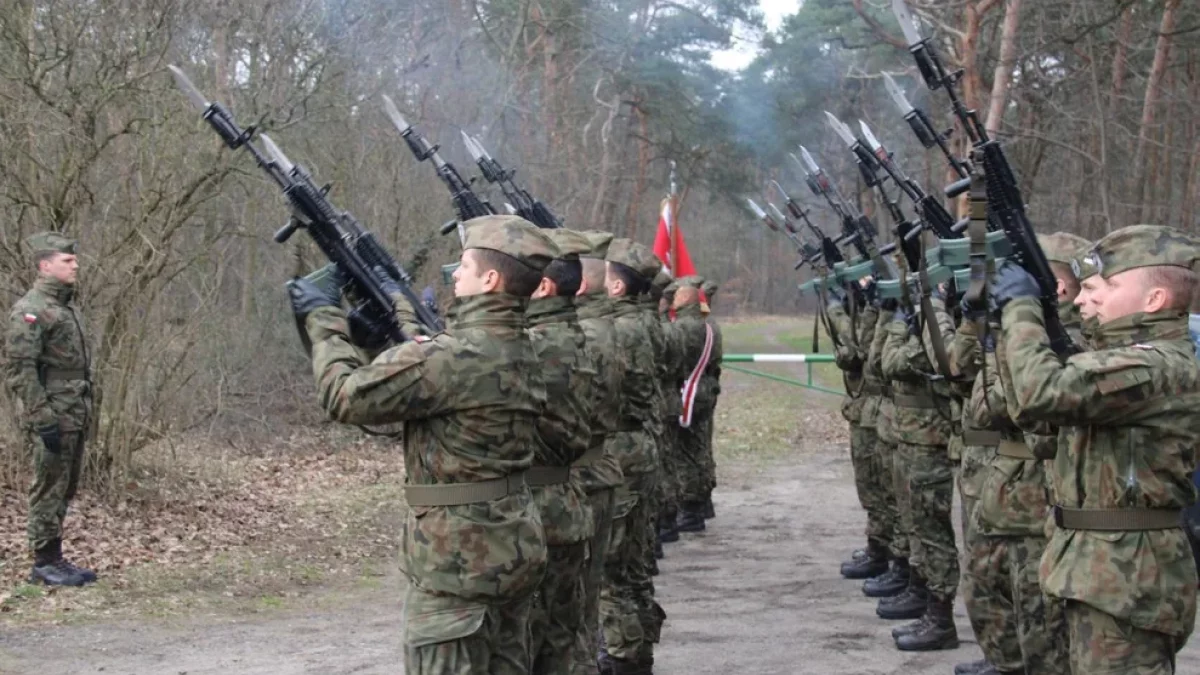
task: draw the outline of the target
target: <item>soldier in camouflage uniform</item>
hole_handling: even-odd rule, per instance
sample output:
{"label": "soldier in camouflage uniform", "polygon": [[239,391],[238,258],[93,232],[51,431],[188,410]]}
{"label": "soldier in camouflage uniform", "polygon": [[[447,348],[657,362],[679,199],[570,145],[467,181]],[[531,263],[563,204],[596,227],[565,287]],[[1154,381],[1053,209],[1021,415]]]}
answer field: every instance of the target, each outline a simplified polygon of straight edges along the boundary
{"label": "soldier in camouflage uniform", "polygon": [[661,332],[648,328],[647,313],[638,297],[649,292],[650,281],[663,265],[648,248],[624,238],[613,239],[607,251],[606,286],[614,305],[612,313],[619,349],[626,355],[628,366],[622,389],[622,407],[618,432],[608,438],[613,454],[620,459],[625,482],[618,492],[605,583],[600,599],[601,619],[605,648],[600,657],[602,672],[641,675],[652,671],[653,650],[664,613],[654,600],[652,582],[645,553],[653,547],[651,504],[658,466],[655,421],[648,418],[655,412],[659,373],[656,355],[662,353]]}
{"label": "soldier in camouflage uniform", "polygon": [[657,443],[659,462],[654,517],[655,546],[650,563],[651,572],[656,575],[658,571],[656,559],[664,557],[663,543],[678,541],[678,531],[674,525],[679,496],[678,442],[674,420],[678,415],[678,398],[673,393],[678,390],[680,336],[669,319],[669,312],[663,312],[663,304],[675,280],[664,267],[655,276],[651,283],[651,290],[644,300],[646,311],[650,312],[661,334],[663,350],[658,363],[660,373],[659,388],[658,439]]}
{"label": "soldier in camouflage uniform", "polygon": [[990,295],[1002,312],[1002,340],[998,347],[1011,382],[1007,404],[1015,422],[1055,422],[1061,431],[1053,471],[1056,527],[1041,561],[1040,580],[1045,594],[1065,601],[1071,668],[1074,673],[1175,673],[1174,658],[1193,630],[1196,608],[1197,572],[1186,536],[1180,526],[1180,511],[1197,498],[1190,478],[1200,440],[1200,369],[1188,334],[1187,313],[1197,279],[1190,269],[1200,252],[1194,238],[1168,227],[1137,225],[1114,231],[1095,244],[1077,263],[1083,288],[1076,302],[1096,322],[1090,351],[1061,360],[1049,349],[1037,284],[1021,267],[1005,263],[991,281]]}
{"label": "soldier in camouflage uniform", "polygon": [[[981,675],[1023,672],[1033,674],[1068,672],[1067,637],[1061,603],[1048,601],[1038,583],[1038,565],[1046,544],[1044,528],[1049,507],[1046,488],[1047,471],[1029,440],[1008,416],[1005,392],[1000,381],[1000,363],[993,348],[981,349],[979,335],[983,315],[973,315],[959,327],[957,347],[962,347],[958,358],[972,361],[967,367],[980,372],[966,409],[968,448],[986,452],[983,457],[978,504],[969,514],[965,575],[972,581],[963,588],[969,616],[985,660],[956,666],[955,675]],[[1059,281],[1060,317],[1068,328],[1078,324],[1073,302],[1079,287],[1068,262],[1089,242],[1068,232],[1037,237]],[[986,345],[993,346],[1000,327],[996,322],[984,336]]]}
{"label": "soldier in camouflage uniform", "polygon": [[705,507],[704,518],[709,519],[716,517],[712,494],[717,484],[716,467],[713,445],[715,422],[715,410],[720,392],[721,361],[723,354],[723,344],[720,325],[711,314],[711,308],[719,289],[718,284],[710,279],[702,278],[701,289],[704,294],[700,304],[702,314],[713,332],[713,350],[701,379],[701,386],[697,404],[699,416],[698,427],[704,439],[701,464],[705,481]]}
{"label": "soldier in camouflage uniform", "polygon": [[75,242],[57,233],[45,232],[31,236],[26,243],[38,272],[36,283],[12,308],[5,336],[3,371],[5,382],[17,406],[17,415],[28,451],[35,461],[34,479],[29,491],[28,539],[35,558],[30,581],[52,585],[80,586],[96,580],[95,572],[75,566],[62,556],[62,523],[78,486],[92,401],[90,364],[83,319],[74,301],[78,268]]}
{"label": "soldier in camouflage uniform", "polygon": [[720,348],[716,331],[710,328],[702,316],[700,302],[701,277],[691,276],[679,280],[679,287],[675,294],[673,310],[675,315],[674,325],[679,332],[682,344],[678,361],[680,378],[675,388],[682,404],[684,396],[689,397],[690,415],[685,415],[681,404],[672,420],[679,440],[680,454],[679,467],[682,479],[679,530],[687,532],[697,532],[705,529],[705,507],[712,490],[705,456],[706,450],[711,458],[711,449],[708,445],[714,394],[705,385],[703,376],[712,360],[720,358]]}
{"label": "soldier in camouflage uniform", "polygon": [[949,391],[944,381],[928,379],[934,369],[918,335],[917,319],[906,309],[899,309],[888,325],[882,360],[883,373],[892,380],[894,409],[891,431],[897,440],[897,455],[902,464],[903,492],[898,495],[902,510],[907,507],[911,518],[910,550],[911,578],[909,588],[892,602],[880,607],[879,615],[884,618],[917,618],[922,620],[893,632],[900,650],[930,650],[955,648],[958,642],[953,616],[953,604],[959,580],[957,550],[950,512],[953,488],[953,467],[946,448],[952,429]]}
{"label": "soldier in camouflage uniform", "polygon": [[[402,569],[410,581],[404,604],[405,670],[413,674],[529,673],[531,666],[528,626],[532,596],[546,570],[546,534],[525,478],[538,446],[538,421],[547,403],[538,360],[526,328],[525,310],[547,264],[559,253],[550,238],[531,224],[515,216],[487,216],[467,222],[461,264],[454,274],[456,301],[447,315],[448,329],[432,338],[420,337],[385,350],[370,362],[350,340],[346,315],[335,294],[305,279],[290,283],[294,313],[309,335],[320,404],[335,421],[351,424],[404,423],[407,513],[402,536]],[[411,309],[402,304],[397,311],[411,321]]]}
{"label": "soldier in camouflage uniform", "polygon": [[543,522],[548,550],[548,568],[534,598],[530,622],[533,675],[564,675],[570,672],[575,639],[584,621],[584,570],[587,559],[587,542],[596,532],[590,505],[581,481],[571,477],[571,465],[585,454],[591,443],[591,420],[597,374],[576,314],[575,297],[582,284],[582,266],[578,254],[592,250],[585,235],[565,229],[546,230],[560,253],[546,268],[526,311],[530,335],[546,389],[547,404],[538,421],[538,436],[534,464],[526,476]]}
{"label": "soldier in camouflage uniform", "polygon": [[588,451],[574,463],[572,473],[587,492],[593,514],[594,534],[589,543],[587,573],[584,578],[584,618],[573,652],[572,675],[594,675],[598,672],[597,659],[599,628],[599,596],[603,581],[612,528],[615,493],[623,484],[620,460],[612,453],[614,446],[606,442],[618,431],[621,420],[621,393],[627,365],[625,353],[620,350],[611,314],[616,302],[607,296],[605,285],[605,258],[612,234],[592,231],[586,233],[591,249],[580,253],[583,277],[580,292],[576,299],[579,324],[585,335],[586,347],[597,372],[596,384],[593,388],[591,435]]}
{"label": "soldier in camouflage uniform", "polygon": [[[886,495],[891,491],[891,471],[886,469],[878,453],[878,438],[873,424],[878,408],[878,384],[868,387],[865,378],[865,367],[879,309],[869,305],[852,317],[846,306],[851,299],[840,288],[830,292],[830,300],[826,310],[835,341],[835,361],[842,373],[847,394],[843,401],[842,414],[849,424],[851,460],[859,503],[867,513],[867,546],[863,554],[841,563],[841,574],[847,579],[864,579],[878,576],[888,571],[888,549],[891,538],[891,526]],[[870,424],[862,423],[863,411],[869,405],[871,409],[868,418]]]}

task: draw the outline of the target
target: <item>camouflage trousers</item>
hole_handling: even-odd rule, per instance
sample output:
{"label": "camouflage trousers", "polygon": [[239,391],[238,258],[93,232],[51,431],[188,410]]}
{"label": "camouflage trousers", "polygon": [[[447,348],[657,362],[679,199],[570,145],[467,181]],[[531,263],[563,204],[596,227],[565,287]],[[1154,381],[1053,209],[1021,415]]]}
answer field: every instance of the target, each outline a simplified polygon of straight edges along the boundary
{"label": "camouflage trousers", "polygon": [[893,480],[889,460],[880,454],[881,444],[874,429],[851,423],[850,450],[857,494],[861,505],[867,513],[867,538],[886,548],[890,547],[897,516],[893,488]]}
{"label": "camouflage trousers", "polygon": [[902,459],[907,478],[903,500],[907,502],[911,515],[912,528],[909,539],[909,563],[926,582],[932,595],[940,600],[949,601],[955,597],[959,581],[958,555],[951,515],[953,496],[953,468],[945,446],[939,446],[899,443],[897,450]]}
{"label": "camouflage trousers", "polygon": [[571,675],[594,675],[598,674],[597,659],[599,629],[599,598],[604,579],[604,572],[610,542],[613,520],[614,488],[603,488],[588,494],[595,524],[593,539],[588,541],[586,569],[583,578],[583,620],[577,633],[572,655]]}
{"label": "camouflage trousers", "polygon": [[625,474],[626,483],[617,495],[608,554],[605,564],[605,582],[601,590],[599,603],[601,628],[608,653],[614,658],[636,660],[653,658],[653,646],[658,640],[665,614],[654,599],[654,587],[648,566],[647,549],[653,547],[650,501],[643,496],[652,493],[654,473]]}
{"label": "camouflage trousers", "polygon": [[530,597],[504,602],[487,603],[454,596],[434,595],[410,586],[406,594],[403,612],[405,655],[405,674],[410,675],[528,675],[531,665],[529,624],[532,602]]}
{"label": "camouflage trousers", "polygon": [[1175,653],[1184,646],[1184,639],[1162,633],[1140,629],[1082,602],[1068,600],[1064,606],[1068,631],[1071,672],[1077,675],[1171,675],[1175,673]]}
{"label": "camouflage trousers", "polygon": [[531,653],[533,661],[532,675],[564,675],[570,672],[575,641],[583,623],[584,602],[584,579],[588,542],[582,541],[575,544],[549,547],[546,573],[534,596],[530,614]]}
{"label": "camouflage trousers", "polygon": [[82,467],[85,442],[83,432],[66,432],[62,433],[61,452],[55,453],[47,450],[38,435],[31,432],[26,437],[27,448],[35,459],[33,481],[29,489],[27,535],[31,548],[37,550],[62,537],[62,526],[70,503],[77,491]]}
{"label": "camouflage trousers", "polygon": [[1061,600],[1044,596],[1039,585],[1039,566],[1047,541],[1040,537],[1012,537],[976,535],[968,545],[969,557],[964,575],[971,579],[964,587],[964,596],[973,630],[986,658],[1001,671],[1023,672],[1029,675],[1049,675],[1069,672],[1066,625]]}
{"label": "camouflage trousers", "polygon": [[711,444],[713,421],[710,410],[706,416],[703,411],[695,411],[690,428],[677,427],[680,451],[680,502],[702,503],[708,499],[715,485],[715,462],[713,458]]}
{"label": "camouflage trousers", "polygon": [[891,474],[891,500],[894,505],[896,515],[893,524],[893,534],[889,547],[891,557],[908,559],[910,555],[910,539],[912,532],[912,519],[911,502],[908,495],[907,482],[907,470],[905,462],[899,451],[898,446],[877,440],[877,453],[885,470]]}
{"label": "camouflage trousers", "polygon": [[658,454],[660,460],[658,488],[659,500],[659,514],[671,515],[677,512],[682,486],[683,465],[687,460],[682,457],[681,440],[679,436],[680,428],[669,419],[664,424],[664,431],[659,446],[660,450]]}

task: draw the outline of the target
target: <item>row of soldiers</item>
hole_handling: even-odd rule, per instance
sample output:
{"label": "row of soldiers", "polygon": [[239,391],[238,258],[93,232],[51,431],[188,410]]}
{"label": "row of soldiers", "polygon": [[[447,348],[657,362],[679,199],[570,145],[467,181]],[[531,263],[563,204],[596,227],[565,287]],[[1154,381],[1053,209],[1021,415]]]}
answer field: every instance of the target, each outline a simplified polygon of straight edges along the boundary
{"label": "row of soldiers", "polygon": [[[446,332],[424,335],[398,287],[390,286],[408,340],[377,353],[363,344],[377,344],[344,308],[345,280],[336,268],[288,284],[292,307],[311,353],[321,406],[337,421],[361,425],[402,423],[408,512],[402,535],[402,568],[410,582],[404,604],[405,666],[408,673],[578,673],[649,674],[665,614],[654,598],[655,548],[659,542],[704,529],[715,481],[711,444],[713,412],[719,390],[721,335],[707,315],[716,287],[697,275],[673,280],[649,247],[599,231],[540,230],[516,216],[488,216],[467,222]],[[62,522],[78,481],[91,398],[87,340],[73,295],[78,267],[74,240],[46,232],[27,240],[39,280],[13,308],[5,336],[4,374],[36,466],[29,498],[29,540],[34,553],[33,581],[75,587],[95,580],[95,573],[72,565],[62,554]]]}
{"label": "row of soldiers", "polygon": [[[1195,238],[1165,226],[1135,225],[1115,231],[1094,243],[1063,232],[1037,237],[1057,280],[1059,316],[1081,351],[1063,359],[1050,348],[1038,283],[1022,267],[1007,261],[991,274],[985,302],[964,302],[935,291],[929,305],[875,299],[860,312],[851,311],[852,298],[835,290],[826,309],[849,391],[842,410],[851,427],[851,454],[858,496],[867,514],[867,546],[841,565],[843,577],[865,580],[863,594],[878,599],[878,617],[915,620],[892,630],[899,650],[945,650],[959,645],[952,607],[961,583],[970,624],[986,659],[956,666],[954,673],[1174,673],[1174,657],[1194,628],[1198,570],[1181,523],[1181,511],[1196,500],[1192,479],[1200,433],[1200,372],[1186,322],[1197,280],[1192,268],[1200,254]],[[962,565],[950,516],[955,477],[962,505]]]}

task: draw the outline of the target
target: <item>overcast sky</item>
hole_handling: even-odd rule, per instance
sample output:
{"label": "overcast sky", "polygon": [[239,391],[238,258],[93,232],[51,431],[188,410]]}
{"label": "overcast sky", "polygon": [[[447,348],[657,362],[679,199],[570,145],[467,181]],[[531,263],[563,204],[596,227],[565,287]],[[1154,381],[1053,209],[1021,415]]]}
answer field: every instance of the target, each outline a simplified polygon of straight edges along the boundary
{"label": "overcast sky", "polygon": [[[711,61],[715,67],[727,70],[738,70],[748,65],[752,61],[756,54],[761,36],[757,31],[742,28],[735,37],[735,45],[732,49],[713,53]],[[768,30],[774,30],[778,28],[783,18],[798,11],[800,0],[757,0],[765,16]]]}

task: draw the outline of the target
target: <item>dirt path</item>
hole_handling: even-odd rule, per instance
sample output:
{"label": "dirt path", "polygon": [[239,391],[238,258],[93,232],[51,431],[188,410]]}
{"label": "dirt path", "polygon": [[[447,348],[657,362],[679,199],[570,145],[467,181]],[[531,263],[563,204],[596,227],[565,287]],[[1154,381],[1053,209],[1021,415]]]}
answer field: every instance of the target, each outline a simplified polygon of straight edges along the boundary
{"label": "dirt path", "polygon": [[[860,542],[863,518],[855,500],[844,448],[828,447],[717,492],[718,517],[707,532],[669,546],[658,581],[659,595],[669,615],[655,670],[664,675],[700,673],[949,673],[951,664],[980,656],[960,606],[958,613],[963,646],[952,652],[908,655],[894,650],[888,633],[893,624],[875,618],[872,602],[860,595],[858,585],[837,576],[837,561]],[[0,635],[0,672],[80,675],[162,673],[210,674],[395,673],[399,663],[399,580],[390,577],[378,590],[353,592],[335,600],[325,599],[318,609],[232,618],[211,618],[162,623],[150,619],[134,623],[15,629]],[[1200,672],[1200,650],[1193,643],[1180,658],[1180,672]]]}

